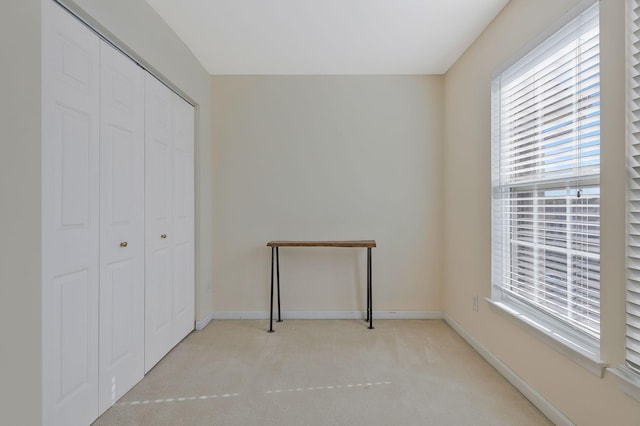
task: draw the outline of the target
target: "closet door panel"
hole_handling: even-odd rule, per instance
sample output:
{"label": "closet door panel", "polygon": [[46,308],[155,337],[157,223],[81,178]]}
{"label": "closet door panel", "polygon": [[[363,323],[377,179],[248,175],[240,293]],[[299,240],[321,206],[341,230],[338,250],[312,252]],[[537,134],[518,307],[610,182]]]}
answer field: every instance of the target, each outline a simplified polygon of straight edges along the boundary
{"label": "closet door panel", "polygon": [[194,329],[195,308],[194,297],[194,191],[194,108],[178,96],[174,95],[173,104],[174,130],[173,134],[174,148],[173,152],[174,174],[173,186],[174,200],[174,285],[174,302],[175,340],[179,341]]}
{"label": "closet door panel", "polygon": [[98,415],[98,363],[99,197],[99,40],[92,32],[53,2],[43,2],[42,85],[42,306],[43,336],[43,417],[45,425],[78,425],[91,423]]}
{"label": "closet door panel", "polygon": [[137,383],[144,374],[144,71],[133,62],[105,42],[101,42],[101,120],[100,155],[101,174],[100,245],[100,383],[99,387],[100,413],[104,412]]}
{"label": "closet door panel", "polygon": [[174,341],[178,342],[194,329],[193,266],[193,245],[190,243],[177,244],[174,248],[174,273],[175,275],[174,288],[173,312],[175,325],[174,336]]}
{"label": "closet door panel", "polygon": [[173,302],[174,298],[173,277],[173,241],[175,237],[173,230],[173,145],[172,92],[150,74],[145,74],[145,172],[146,236],[145,271],[146,276],[145,287],[145,372],[151,369],[176,343],[174,337]]}

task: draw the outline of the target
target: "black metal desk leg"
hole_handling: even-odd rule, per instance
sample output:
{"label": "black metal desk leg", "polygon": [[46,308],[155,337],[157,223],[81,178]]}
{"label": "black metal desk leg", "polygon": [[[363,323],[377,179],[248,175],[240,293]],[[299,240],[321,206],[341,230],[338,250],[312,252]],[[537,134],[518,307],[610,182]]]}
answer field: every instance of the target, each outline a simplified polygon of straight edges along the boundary
{"label": "black metal desk leg", "polygon": [[369,309],[369,304],[370,304],[369,300],[370,294],[369,296],[369,291],[368,282],[367,284],[367,294],[366,311],[366,315],[365,322],[369,322],[369,318],[370,314]]}
{"label": "black metal desk leg", "polygon": [[273,333],[274,332],[272,324],[273,322],[273,306],[274,284],[274,257],[275,247],[272,247],[271,271],[271,286],[270,291],[271,289],[270,306],[270,327],[268,331],[269,333]]}
{"label": "black metal desk leg", "polygon": [[279,247],[275,246],[276,262],[277,282],[278,304],[278,321],[276,322],[282,322],[281,315],[280,291],[280,286],[279,265]]}
{"label": "black metal desk leg", "polygon": [[374,329],[372,323],[373,319],[372,298],[372,254],[371,249],[369,246],[367,249],[367,270],[369,302],[368,310],[369,314],[368,313],[369,325],[368,329]]}
{"label": "black metal desk leg", "polygon": [[365,322],[369,322],[371,313],[370,310],[370,296],[371,298],[369,283],[369,256],[367,251],[367,277],[366,290],[367,294],[366,311],[366,317]]}

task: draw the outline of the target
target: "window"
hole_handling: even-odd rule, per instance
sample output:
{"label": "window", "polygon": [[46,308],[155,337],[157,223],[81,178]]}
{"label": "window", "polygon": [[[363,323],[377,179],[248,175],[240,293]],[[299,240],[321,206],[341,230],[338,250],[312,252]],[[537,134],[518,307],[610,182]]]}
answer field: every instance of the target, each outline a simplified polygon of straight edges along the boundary
{"label": "window", "polygon": [[495,78],[493,82],[492,155],[492,191],[493,201],[492,224],[492,300],[501,302],[517,312],[526,312],[542,322],[566,331],[564,335],[598,346],[600,327],[600,100],[598,7],[597,3],[564,27]]}
{"label": "window", "polygon": [[631,17],[629,36],[630,42],[629,92],[630,98],[628,103],[629,111],[629,150],[628,154],[629,168],[628,197],[627,274],[626,350],[626,365],[636,373],[640,374],[640,93],[640,85],[638,81],[640,77],[640,50],[638,44],[640,40],[640,1],[632,0],[630,9]]}

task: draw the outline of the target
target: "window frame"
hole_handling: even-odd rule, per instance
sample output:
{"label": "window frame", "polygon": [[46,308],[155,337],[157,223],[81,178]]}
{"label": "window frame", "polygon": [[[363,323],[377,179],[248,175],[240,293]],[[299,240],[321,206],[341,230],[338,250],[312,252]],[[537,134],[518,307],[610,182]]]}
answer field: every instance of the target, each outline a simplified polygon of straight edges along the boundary
{"label": "window frame", "polygon": [[[494,257],[497,244],[504,244],[501,237],[497,239],[495,226],[496,216],[495,196],[496,184],[494,170],[496,161],[500,161],[500,119],[501,109],[500,86],[499,78],[514,65],[521,66],[520,62],[531,52],[551,38],[560,30],[573,21],[596,4],[596,1],[591,0],[582,2],[561,20],[542,34],[518,54],[515,58],[492,75],[492,88],[491,93],[492,111],[491,129],[492,137],[492,272],[491,297],[486,299],[493,310],[508,319],[513,321],[521,328],[544,341],[557,351],[564,354],[593,373],[602,377],[607,366],[600,358],[600,344],[599,339],[579,331],[568,325],[554,319],[521,301],[504,293],[501,285],[496,285],[495,280],[496,276]],[[600,190],[599,178],[597,184]]]}

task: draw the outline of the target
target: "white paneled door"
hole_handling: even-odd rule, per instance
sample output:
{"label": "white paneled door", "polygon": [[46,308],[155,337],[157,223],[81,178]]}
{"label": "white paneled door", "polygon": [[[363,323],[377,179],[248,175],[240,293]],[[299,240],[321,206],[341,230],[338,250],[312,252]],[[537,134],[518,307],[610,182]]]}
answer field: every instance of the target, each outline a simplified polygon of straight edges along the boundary
{"label": "white paneled door", "polygon": [[173,101],[173,194],[174,238],[172,242],[174,249],[174,292],[175,296],[173,301],[174,335],[173,339],[176,344],[194,329],[195,308],[194,267],[194,211],[195,207],[194,192],[195,185],[194,178],[194,107],[172,93]]}
{"label": "white paneled door", "polygon": [[194,328],[194,192],[193,143],[194,109],[151,75],[145,75],[145,137],[146,141],[145,158],[146,249],[145,286],[145,371],[149,371],[166,353]]}
{"label": "white paneled door", "polygon": [[87,425],[94,420],[98,411],[98,370],[99,198],[99,39],[81,23],[52,2],[43,2],[42,175],[42,206],[43,388],[44,423],[54,425]]}
{"label": "white paneled door", "polygon": [[101,192],[100,217],[100,295],[99,387],[100,413],[104,412],[137,383],[144,375],[144,130],[144,70],[102,40],[100,47],[101,88],[100,93],[101,118],[100,123],[100,186]]}
{"label": "white paneled door", "polygon": [[172,311],[173,289],[173,275],[172,246],[170,242],[173,238],[172,184],[173,176],[172,151],[172,93],[151,75],[145,75],[145,146],[146,224],[145,309],[145,372],[149,371],[173,346],[173,326]]}

